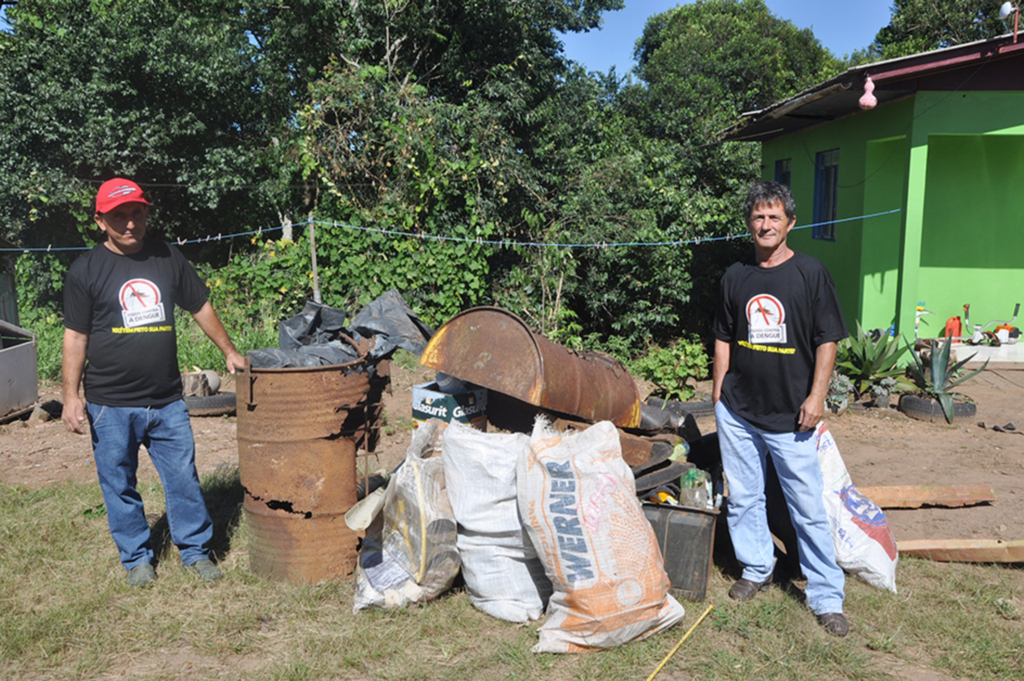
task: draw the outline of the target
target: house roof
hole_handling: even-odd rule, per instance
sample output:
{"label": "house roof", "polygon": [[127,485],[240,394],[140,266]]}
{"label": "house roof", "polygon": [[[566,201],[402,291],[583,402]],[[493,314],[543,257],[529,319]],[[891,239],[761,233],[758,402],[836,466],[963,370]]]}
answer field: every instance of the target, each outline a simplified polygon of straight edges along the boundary
{"label": "house roof", "polygon": [[875,85],[874,94],[880,105],[908,97],[919,91],[1024,90],[1024,64],[1017,63],[1024,57],[1024,36],[1016,42],[1011,34],[999,37],[855,67],[786,99],[762,109],[743,113],[737,122],[719,134],[721,141],[764,141],[812,127],[860,111],[859,100],[864,93],[864,83],[869,76]]}

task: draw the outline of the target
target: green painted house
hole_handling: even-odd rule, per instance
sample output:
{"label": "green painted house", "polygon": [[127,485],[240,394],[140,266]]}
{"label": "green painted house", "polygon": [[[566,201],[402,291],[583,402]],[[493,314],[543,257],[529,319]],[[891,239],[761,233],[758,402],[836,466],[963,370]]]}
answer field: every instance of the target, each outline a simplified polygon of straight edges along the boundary
{"label": "green painted house", "polygon": [[[722,136],[726,139],[762,141],[763,179],[774,179],[790,185],[797,203],[797,229],[789,236],[792,247],[821,259],[833,274],[848,325],[860,321],[865,329],[894,327],[909,339],[913,338],[916,307],[921,303],[934,314],[921,317],[920,337],[941,337],[947,318],[963,314],[963,306],[969,303],[971,324],[1010,319],[1015,303],[1024,302],[1024,43],[1008,36],[857,67],[765,109],[746,113]],[[873,85],[874,107],[860,101]]]}

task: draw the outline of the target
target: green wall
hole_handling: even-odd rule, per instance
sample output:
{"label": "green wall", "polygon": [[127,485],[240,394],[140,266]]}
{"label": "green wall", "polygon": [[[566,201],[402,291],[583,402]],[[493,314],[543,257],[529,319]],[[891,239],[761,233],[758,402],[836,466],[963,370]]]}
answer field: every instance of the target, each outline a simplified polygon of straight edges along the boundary
{"label": "green wall", "polygon": [[972,323],[985,323],[993,319],[1007,319],[1012,315],[1013,303],[1024,302],[1024,182],[1024,135],[1001,135],[930,135],[929,140],[929,157],[920,261],[919,287],[929,306],[941,320],[960,314],[964,303],[971,304]]}
{"label": "green wall", "polygon": [[[861,309],[854,315],[866,329],[887,328],[896,321],[895,316],[899,278],[899,246],[903,216],[902,211],[864,220],[861,248],[862,265],[859,274]],[[887,212],[902,206],[905,191],[907,146],[906,137],[869,141],[866,146],[868,177],[864,183],[864,214],[870,215]]]}
{"label": "green wall", "polygon": [[[925,301],[936,317],[929,317],[928,335],[938,335],[945,319],[961,313],[963,303],[970,303],[973,323],[1011,316],[1013,305],[1024,296],[1024,262],[1012,264],[1012,254],[1024,252],[1024,231],[1012,227],[1020,224],[1019,202],[1013,195],[1024,183],[1024,173],[1012,157],[1020,152],[1020,140],[1024,133],[1024,92],[921,92],[914,98],[915,116],[910,134],[912,149],[908,170],[906,210],[903,223],[905,249],[901,256],[901,294],[897,303],[901,329],[913,329],[913,302]],[[989,230],[998,236],[994,239],[987,234]]]}
{"label": "green wall", "polygon": [[[762,149],[764,179],[774,179],[775,160],[791,158],[791,187],[797,204],[797,228],[813,223],[815,157],[818,152],[838,148],[840,152],[838,180],[837,220],[899,209],[903,202],[907,149],[904,140],[913,112],[913,100],[908,98],[797,133],[765,142]],[[898,255],[902,213],[837,223],[835,242],[812,239],[811,229],[795,229],[789,240],[790,246],[824,261],[833,277],[848,326],[853,330],[858,319],[865,328],[886,328],[892,323],[896,296]]]}
{"label": "green wall", "polygon": [[1015,302],[1024,302],[1024,184],[1024,92],[923,92],[909,98],[763,143],[764,179],[773,179],[775,160],[791,158],[792,187],[798,210],[798,227],[812,223],[815,153],[831,149],[840,149],[837,220],[901,209],[899,213],[838,223],[835,242],[811,239],[811,229],[793,231],[791,246],[823,260],[834,277],[849,327],[859,320],[865,328],[886,328],[896,320],[898,328],[912,337],[916,304],[923,301],[935,314],[922,319],[922,336],[939,336],[947,318],[961,314],[963,303],[970,303],[972,323],[1009,318]]}

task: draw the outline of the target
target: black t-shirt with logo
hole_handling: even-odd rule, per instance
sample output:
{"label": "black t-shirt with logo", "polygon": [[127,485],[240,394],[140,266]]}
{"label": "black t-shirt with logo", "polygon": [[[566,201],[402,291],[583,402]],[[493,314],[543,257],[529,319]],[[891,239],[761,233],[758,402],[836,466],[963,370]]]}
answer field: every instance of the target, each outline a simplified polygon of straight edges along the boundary
{"label": "black t-shirt with logo", "polygon": [[182,386],[178,364],[173,312],[175,304],[190,312],[197,312],[207,301],[208,289],[181,253],[169,244],[156,240],[145,240],[140,252],[130,255],[117,254],[101,244],[75,261],[68,272],[64,290],[65,327],[88,335],[84,385],[86,400],[96,404],[119,407],[154,407],[163,406],[181,398]]}
{"label": "black t-shirt with logo", "polygon": [[796,251],[790,259],[775,267],[760,268],[752,258],[734,264],[724,274],[720,287],[720,302],[714,328],[716,339],[731,343],[730,365],[722,386],[722,398],[732,411],[752,424],[769,432],[793,432],[799,429],[799,412],[812,387],[816,348],[822,344],[839,341],[848,335],[833,281],[821,261]]}

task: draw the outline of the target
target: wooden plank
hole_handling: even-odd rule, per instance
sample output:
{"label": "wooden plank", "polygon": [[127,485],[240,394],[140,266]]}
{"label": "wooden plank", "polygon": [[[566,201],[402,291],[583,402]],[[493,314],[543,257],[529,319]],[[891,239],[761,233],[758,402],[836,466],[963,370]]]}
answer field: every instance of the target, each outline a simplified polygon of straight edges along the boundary
{"label": "wooden plank", "polygon": [[961,507],[993,502],[996,498],[991,487],[987,485],[955,486],[928,485],[922,486],[893,486],[857,487],[858,491],[881,508],[919,508],[923,505],[949,507]]}
{"label": "wooden plank", "polygon": [[948,540],[913,540],[897,542],[899,554],[942,562],[1005,563],[1017,563],[1024,562],[1024,540],[1008,541],[993,539],[950,539]]}

